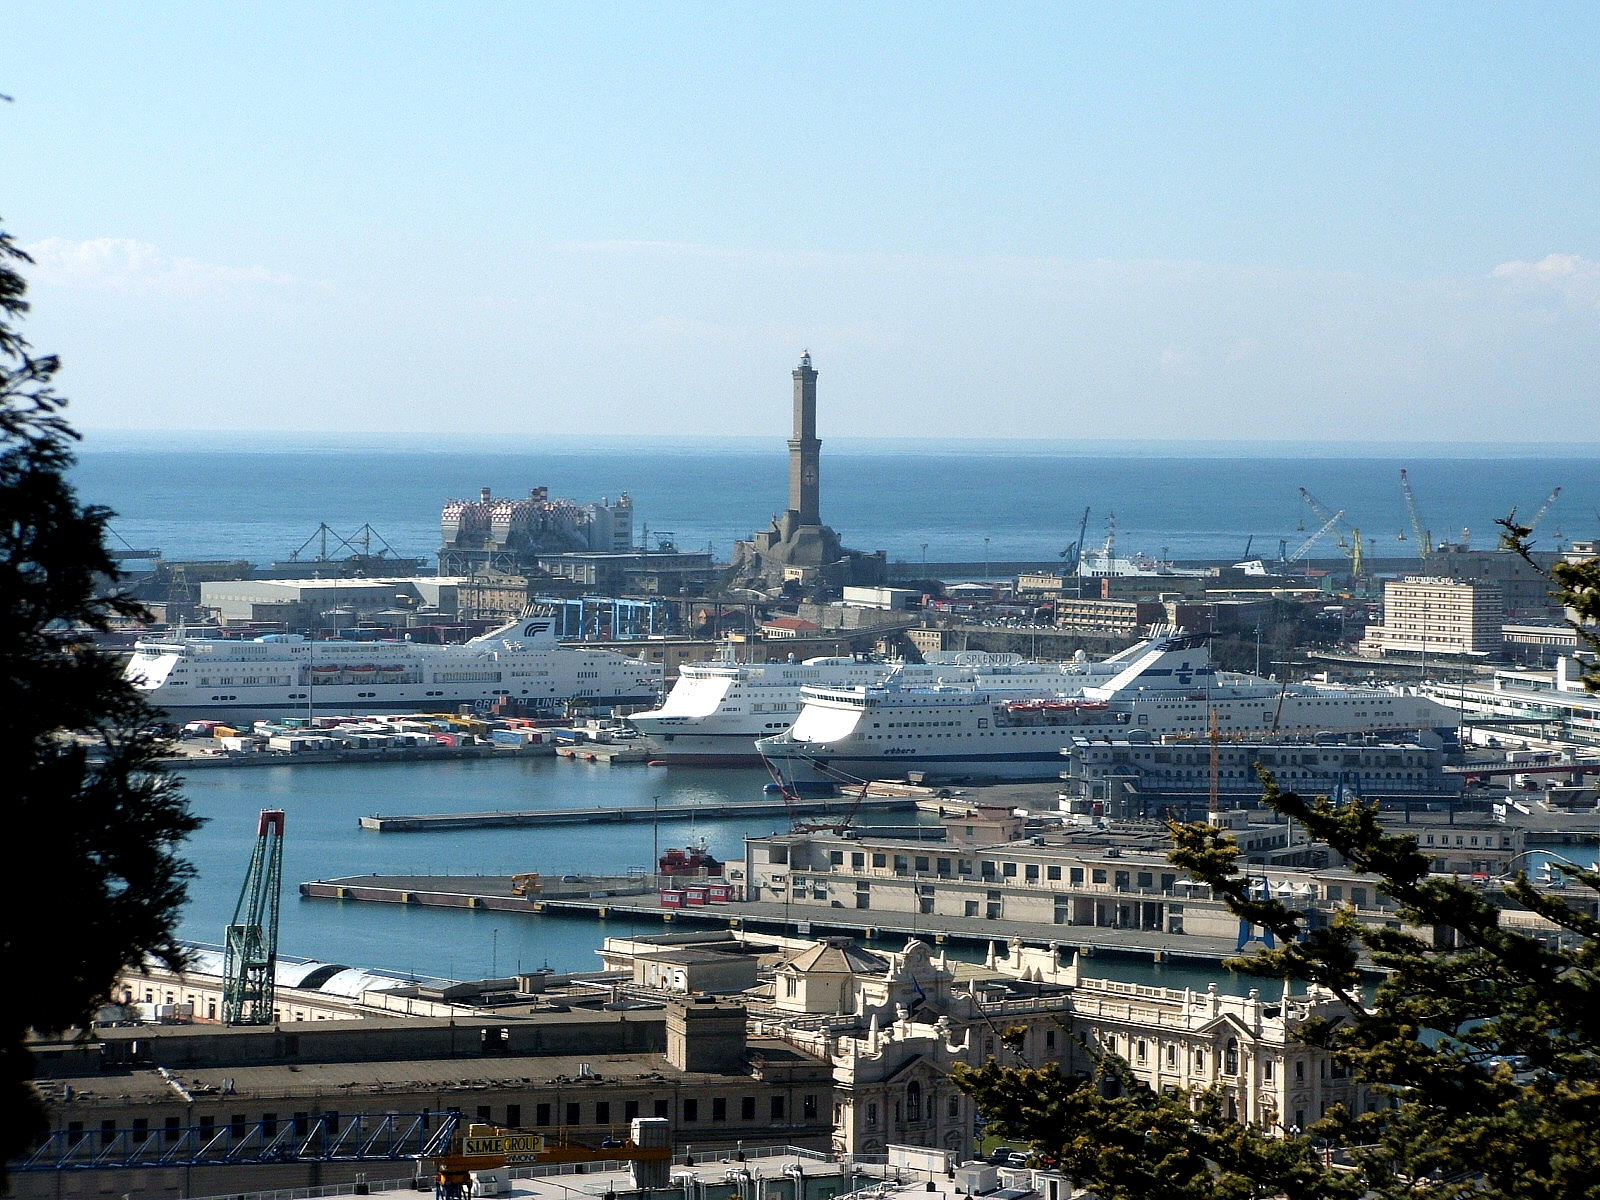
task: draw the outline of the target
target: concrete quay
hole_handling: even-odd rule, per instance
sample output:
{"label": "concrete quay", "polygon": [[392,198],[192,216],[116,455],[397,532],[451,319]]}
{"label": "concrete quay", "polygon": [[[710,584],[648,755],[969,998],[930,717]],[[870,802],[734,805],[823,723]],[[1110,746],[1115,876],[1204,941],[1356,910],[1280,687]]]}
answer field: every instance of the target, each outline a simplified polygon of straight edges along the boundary
{"label": "concrete quay", "polygon": [[917,914],[792,906],[774,902],[735,901],[680,908],[662,908],[655,886],[683,887],[706,881],[697,877],[586,877],[580,880],[546,880],[544,892],[526,897],[514,894],[510,876],[397,876],[365,875],[301,883],[300,894],[309,898],[605,919],[610,917],[657,918],[666,926],[690,922],[809,936],[840,934],[861,937],[915,937],[928,942],[984,945],[1019,938],[1027,945],[1059,947],[1092,955],[1099,953],[1213,965],[1236,954],[1236,939],[1145,930],[1017,922],[977,917],[922,917]]}
{"label": "concrete quay", "polygon": [[814,798],[791,801],[763,801],[692,805],[602,807],[556,810],[514,810],[466,813],[361,816],[360,828],[377,832],[436,832],[456,829],[515,828],[570,824],[637,823],[658,820],[757,818],[771,816],[782,819],[791,815],[847,815],[853,812],[892,812],[916,810],[916,797],[884,797],[859,799]]}

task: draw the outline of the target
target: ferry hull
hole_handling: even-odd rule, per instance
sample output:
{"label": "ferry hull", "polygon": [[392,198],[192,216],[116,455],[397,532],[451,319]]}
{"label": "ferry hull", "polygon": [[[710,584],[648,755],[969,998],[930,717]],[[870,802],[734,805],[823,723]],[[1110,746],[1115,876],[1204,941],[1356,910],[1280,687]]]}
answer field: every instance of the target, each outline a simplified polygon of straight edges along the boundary
{"label": "ferry hull", "polygon": [[1059,779],[1063,762],[1059,749],[1008,755],[954,755],[946,757],[917,757],[891,758],[823,752],[813,757],[787,758],[769,757],[770,766],[786,782],[812,782],[847,783],[854,780],[905,781],[913,772],[940,781],[981,780],[1004,781],[1038,781]]}
{"label": "ferry hull", "polygon": [[649,760],[653,763],[672,766],[719,766],[742,767],[759,766],[763,760],[756,747],[756,737],[750,733],[710,734],[697,732],[692,734],[648,735],[644,738]]}

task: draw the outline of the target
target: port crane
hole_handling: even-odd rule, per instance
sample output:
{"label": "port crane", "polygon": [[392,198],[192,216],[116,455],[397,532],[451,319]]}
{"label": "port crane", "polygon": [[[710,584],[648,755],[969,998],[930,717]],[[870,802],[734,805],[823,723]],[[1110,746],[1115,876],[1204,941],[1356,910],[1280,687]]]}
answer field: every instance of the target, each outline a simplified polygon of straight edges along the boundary
{"label": "port crane", "polygon": [[1283,559],[1284,566],[1297,562],[1307,554],[1318,541],[1337,525],[1344,515],[1344,510],[1340,510],[1327,518],[1320,528],[1313,533],[1291,554],[1285,555]]}
{"label": "port crane", "polygon": [[250,863],[231,923],[226,927],[224,967],[224,1023],[231,1026],[269,1025],[275,1021],[275,974],[278,933],[285,812],[281,810],[261,810],[257,836]]}
{"label": "port crane", "polygon": [[1556,486],[1540,508],[1529,522],[1527,528],[1531,532],[1539,523],[1548,512],[1560,495],[1563,488]]}
{"label": "port crane", "polygon": [[1361,578],[1365,576],[1364,545],[1359,528],[1350,527],[1348,537],[1338,523],[1342,519],[1343,509],[1338,513],[1331,512],[1306,488],[1302,486],[1297,489],[1302,498],[1320,520],[1330,523],[1336,534],[1336,543],[1346,554],[1350,561],[1350,569],[1352,577]]}
{"label": "port crane", "polygon": [[1433,555],[1432,532],[1423,526],[1412,488],[1405,468],[1401,468],[1399,473],[1401,485],[1413,531],[1415,536],[1419,560],[1425,560]]}

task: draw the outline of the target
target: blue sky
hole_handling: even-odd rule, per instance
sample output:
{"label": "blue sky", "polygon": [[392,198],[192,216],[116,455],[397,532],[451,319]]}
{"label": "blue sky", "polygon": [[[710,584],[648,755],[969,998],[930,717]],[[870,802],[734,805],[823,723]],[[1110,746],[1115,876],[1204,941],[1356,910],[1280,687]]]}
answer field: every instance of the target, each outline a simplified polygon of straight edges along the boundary
{"label": "blue sky", "polygon": [[1594,5],[1416,4],[298,4],[11,4],[0,74],[0,214],[35,255],[33,342],[64,356],[75,418],[88,428],[775,435],[787,430],[788,369],[807,346],[822,373],[822,435],[1493,441],[1506,435],[1600,441],[1600,303],[1599,10]]}

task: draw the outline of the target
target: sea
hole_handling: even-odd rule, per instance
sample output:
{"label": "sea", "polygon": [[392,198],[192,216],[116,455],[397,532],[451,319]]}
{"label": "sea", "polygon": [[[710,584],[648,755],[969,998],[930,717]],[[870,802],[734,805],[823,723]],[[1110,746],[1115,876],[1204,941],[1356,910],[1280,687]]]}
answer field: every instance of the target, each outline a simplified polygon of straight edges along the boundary
{"label": "sea", "polygon": [[[1298,549],[1323,523],[1299,493],[1302,488],[1362,535],[1373,558],[1408,557],[1415,539],[1398,476],[1407,467],[1423,525],[1436,541],[1494,546],[1497,520],[1514,510],[1526,521],[1561,487],[1537,531],[1541,547],[1600,535],[1600,448],[1591,453],[1521,446],[1427,447],[1191,442],[1109,443],[839,439],[822,445],[822,516],[854,549],[887,551],[892,561],[970,562],[1056,561],[1071,542],[1102,545],[1114,518],[1117,550],[1182,560],[1273,556]],[[320,524],[347,537],[370,525],[398,555],[431,558],[439,549],[439,509],[447,498],[476,498],[481,487],[510,498],[547,485],[551,495],[589,502],[629,493],[635,504],[637,535],[726,558],[734,541],[764,527],[786,506],[787,452],[777,439],[503,438],[291,437],[240,432],[226,434],[89,434],[74,476],[83,499],[115,510],[113,531],[129,547],[161,549],[168,558],[245,559],[263,564],[318,552]],[[1329,535],[1309,554],[1337,555]]]}
{"label": "sea", "polygon": [[[1535,534],[1543,548],[1600,536],[1600,450],[1523,446],[1338,446],[1280,443],[862,440],[824,441],[821,512],[850,545],[906,562],[1050,562],[1080,537],[1096,546],[1114,519],[1118,550],[1181,560],[1268,556],[1299,547],[1321,524],[1299,489],[1361,531],[1374,557],[1406,557],[1415,543],[1398,473],[1407,468],[1423,523],[1435,540],[1493,546],[1496,520],[1514,510],[1526,521],[1560,488]],[[549,760],[287,767],[191,771],[185,791],[207,824],[186,847],[198,870],[180,932],[196,942],[217,943],[237,901],[261,807],[287,810],[282,950],[304,957],[448,978],[473,978],[548,965],[559,970],[592,969],[601,936],[660,930],[660,923],[429,910],[300,898],[295,885],[306,880],[365,873],[619,873],[649,864],[652,852],[705,837],[719,857],[739,857],[744,834],[772,830],[692,818],[646,825],[388,835],[359,830],[360,815],[626,804],[697,805],[756,796],[766,777],[757,772],[598,766]],[[725,558],[734,540],[765,526],[786,501],[787,453],[777,439],[499,438],[266,435],[239,429],[166,434],[88,433],[72,476],[82,501],[111,508],[118,545],[160,549],[168,559],[245,559],[262,564],[317,553],[323,523],[345,538],[368,524],[397,555],[432,558],[439,545],[439,511],[446,498],[474,498],[482,486],[512,498],[539,486],[583,502],[631,495],[641,536]],[[1251,986],[1222,973],[1107,957],[1094,960],[1095,973],[1172,986]]]}

